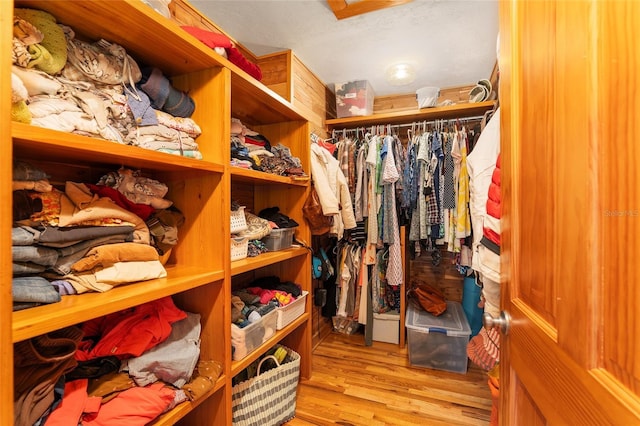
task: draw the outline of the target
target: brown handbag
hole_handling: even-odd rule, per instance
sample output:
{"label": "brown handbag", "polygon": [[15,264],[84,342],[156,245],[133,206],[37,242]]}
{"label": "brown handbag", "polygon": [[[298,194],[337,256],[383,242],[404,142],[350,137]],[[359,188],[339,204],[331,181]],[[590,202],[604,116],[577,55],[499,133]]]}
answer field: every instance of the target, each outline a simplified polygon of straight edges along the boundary
{"label": "brown handbag", "polygon": [[445,312],[447,308],[446,300],[443,293],[438,289],[420,280],[411,281],[407,294],[408,298],[415,306],[428,312],[435,316],[438,316]]}
{"label": "brown handbag", "polygon": [[333,224],[333,216],[324,216],[319,198],[314,186],[312,184],[311,186],[309,194],[303,206],[303,216],[309,224],[310,230],[312,235],[322,235],[329,232]]}

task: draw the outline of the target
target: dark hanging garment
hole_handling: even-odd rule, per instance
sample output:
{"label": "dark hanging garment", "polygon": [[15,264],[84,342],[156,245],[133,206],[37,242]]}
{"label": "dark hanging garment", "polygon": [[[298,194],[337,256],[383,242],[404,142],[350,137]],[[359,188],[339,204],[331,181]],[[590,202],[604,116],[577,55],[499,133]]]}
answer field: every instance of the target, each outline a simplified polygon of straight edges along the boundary
{"label": "dark hanging garment", "polygon": [[329,318],[331,318],[336,315],[337,310],[336,299],[336,273],[327,280],[323,282],[323,288],[327,290],[326,299],[326,304],[322,308],[322,316]]}

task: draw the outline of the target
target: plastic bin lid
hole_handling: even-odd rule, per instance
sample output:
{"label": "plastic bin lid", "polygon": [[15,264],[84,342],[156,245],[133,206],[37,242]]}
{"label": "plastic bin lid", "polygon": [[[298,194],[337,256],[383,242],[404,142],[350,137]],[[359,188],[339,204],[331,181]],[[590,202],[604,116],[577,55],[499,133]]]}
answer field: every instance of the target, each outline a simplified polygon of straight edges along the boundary
{"label": "plastic bin lid", "polygon": [[399,313],[394,310],[389,312],[383,313],[373,313],[374,320],[375,319],[386,320],[395,321],[399,321]]}
{"label": "plastic bin lid", "polygon": [[462,308],[462,306],[459,302],[447,301],[447,310],[439,316],[435,316],[421,309],[416,309],[411,302],[408,306],[405,324],[408,329],[423,333],[436,332],[442,333],[448,336],[469,336],[471,332],[470,326]]}
{"label": "plastic bin lid", "polygon": [[280,228],[275,228],[271,229],[271,233],[275,234],[280,233],[294,232],[297,228],[297,226],[294,227]]}

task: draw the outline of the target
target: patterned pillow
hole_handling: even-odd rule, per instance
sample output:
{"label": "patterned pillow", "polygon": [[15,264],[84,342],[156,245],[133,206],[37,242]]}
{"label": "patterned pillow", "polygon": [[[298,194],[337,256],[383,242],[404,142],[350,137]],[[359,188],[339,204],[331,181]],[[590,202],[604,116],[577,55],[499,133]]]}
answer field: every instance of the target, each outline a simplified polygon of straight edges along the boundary
{"label": "patterned pillow", "polygon": [[261,218],[260,217],[248,212],[244,212],[247,224],[247,229],[239,233],[238,235],[243,237],[247,237],[251,240],[257,240],[261,239],[270,234],[271,230],[268,220]]}
{"label": "patterned pillow", "polygon": [[[65,193],[54,188],[51,192],[42,193],[34,192],[30,194],[33,199],[38,198],[42,199],[42,210],[32,215],[30,219],[36,222],[40,222],[44,225],[53,226],[59,226],[59,222],[61,209],[61,201],[62,197],[66,197]],[[85,221],[77,224],[74,226],[135,226],[135,224],[116,218],[105,217]]]}

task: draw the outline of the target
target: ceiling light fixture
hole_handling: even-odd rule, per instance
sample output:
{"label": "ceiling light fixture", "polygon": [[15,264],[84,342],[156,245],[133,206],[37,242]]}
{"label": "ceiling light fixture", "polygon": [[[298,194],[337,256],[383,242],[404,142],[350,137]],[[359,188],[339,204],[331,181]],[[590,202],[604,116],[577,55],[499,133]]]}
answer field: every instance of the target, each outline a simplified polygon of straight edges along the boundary
{"label": "ceiling light fixture", "polygon": [[388,68],[386,74],[386,78],[388,83],[395,86],[400,86],[412,83],[415,79],[415,71],[411,65],[406,63],[398,63]]}

